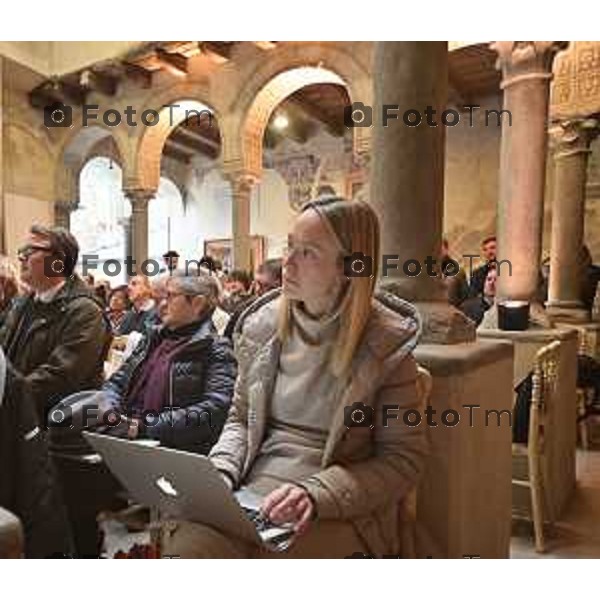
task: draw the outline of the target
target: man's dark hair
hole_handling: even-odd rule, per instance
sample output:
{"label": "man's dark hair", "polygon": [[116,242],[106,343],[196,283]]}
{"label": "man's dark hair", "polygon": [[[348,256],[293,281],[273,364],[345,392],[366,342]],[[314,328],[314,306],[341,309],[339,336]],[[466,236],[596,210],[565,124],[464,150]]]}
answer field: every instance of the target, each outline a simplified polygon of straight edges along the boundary
{"label": "man's dark hair", "polygon": [[199,264],[199,266],[206,268],[210,273],[214,273],[216,270],[216,262],[211,256],[205,255],[200,259]]}
{"label": "man's dark hair", "polygon": [[163,258],[179,258],[180,256],[178,252],[174,250],[169,250],[162,255]]}
{"label": "man's dark hair", "polygon": [[47,238],[50,244],[51,250],[56,253],[61,260],[64,261],[64,276],[67,278],[72,276],[77,262],[79,251],[79,246],[76,239],[67,229],[60,227],[48,227],[40,225],[32,225],[30,229],[31,234]]}
{"label": "man's dark hair", "polygon": [[230,280],[239,282],[243,284],[245,290],[247,291],[252,283],[252,279],[250,275],[246,271],[240,270],[234,270],[228,276]]}
{"label": "man's dark hair", "polygon": [[257,269],[258,274],[266,274],[274,283],[275,287],[281,287],[282,281],[282,259],[270,259],[262,263]]}
{"label": "man's dark hair", "polygon": [[497,241],[495,235],[485,237],[481,243],[482,246],[484,246],[488,244],[490,242],[495,241],[493,242]]}

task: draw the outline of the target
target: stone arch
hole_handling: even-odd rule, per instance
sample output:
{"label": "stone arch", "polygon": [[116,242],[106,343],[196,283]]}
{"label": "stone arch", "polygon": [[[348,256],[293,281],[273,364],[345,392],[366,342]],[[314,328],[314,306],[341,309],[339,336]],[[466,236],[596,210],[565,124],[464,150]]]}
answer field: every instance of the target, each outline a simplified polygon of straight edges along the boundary
{"label": "stone arch", "polygon": [[[55,181],[55,201],[70,204],[71,208],[75,208],[79,201],[79,177],[81,170],[89,160],[97,156],[106,156],[117,162],[123,171],[124,179],[128,166],[126,145],[117,132],[99,125],[87,127],[82,127],[66,139],[60,151],[56,166]],[[105,144],[105,148],[101,147]]]}
{"label": "stone arch", "polygon": [[[243,170],[258,178],[262,170],[262,145],[264,130],[273,111],[281,101],[301,88],[311,84],[330,83],[342,85],[346,88],[351,102],[362,102],[370,106],[373,96],[371,74],[367,66],[371,51],[365,52],[365,65],[345,50],[332,44],[315,43],[310,45],[305,43],[300,45],[291,44],[273,53],[273,58],[263,63],[248,80],[233,107],[231,118],[224,129],[223,161],[225,170]],[[370,146],[370,128],[354,128],[353,148],[357,152],[369,151]]]}
{"label": "stone arch", "polygon": [[[158,123],[154,126],[146,127],[139,140],[135,154],[135,167],[132,185],[140,189],[156,191],[160,180],[160,171],[162,151],[165,143],[171,132],[187,118],[192,119],[197,118],[199,112],[202,118],[219,119],[218,112],[210,105],[201,100],[191,99],[187,97],[163,103],[161,108],[158,112],[159,116]],[[198,111],[198,113],[192,113],[187,111]]]}

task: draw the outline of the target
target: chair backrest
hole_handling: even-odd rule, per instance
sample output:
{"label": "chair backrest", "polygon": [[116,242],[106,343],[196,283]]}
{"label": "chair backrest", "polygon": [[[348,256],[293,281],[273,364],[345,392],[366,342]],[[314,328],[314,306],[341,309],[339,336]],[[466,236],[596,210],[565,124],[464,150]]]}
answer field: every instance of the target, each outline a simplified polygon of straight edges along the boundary
{"label": "chair backrest", "polygon": [[550,429],[554,422],[551,417],[551,413],[555,405],[561,342],[556,340],[537,351],[533,373],[533,382],[528,439],[528,445],[529,451],[540,455],[544,453],[545,438],[551,435]]}

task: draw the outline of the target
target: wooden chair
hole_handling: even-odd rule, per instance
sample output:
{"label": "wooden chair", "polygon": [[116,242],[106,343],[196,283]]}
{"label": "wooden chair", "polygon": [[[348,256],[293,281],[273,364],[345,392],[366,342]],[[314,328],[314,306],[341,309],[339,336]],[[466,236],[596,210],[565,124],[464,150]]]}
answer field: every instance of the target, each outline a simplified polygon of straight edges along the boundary
{"label": "wooden chair", "polygon": [[[407,494],[400,507],[400,538],[403,558],[417,558],[416,541],[417,503],[417,489],[416,487]],[[433,380],[429,372],[424,368],[420,366],[418,368],[416,384],[418,397],[419,401],[420,411],[424,412],[431,393]]]}
{"label": "wooden chair", "polygon": [[[545,552],[544,522],[551,520],[547,512],[547,488],[545,484],[545,466],[544,462],[546,437],[549,433],[547,426],[547,417],[555,400],[560,348],[561,342],[557,340],[540,349],[536,355],[533,373],[533,383],[527,444],[513,444],[513,486],[529,489],[530,494],[536,552]],[[513,507],[513,517],[519,518],[523,516]]]}
{"label": "wooden chair", "polygon": [[[598,420],[599,415],[593,413],[591,409],[595,396],[595,389],[588,387],[581,387],[577,386],[577,426],[582,448],[588,451],[590,438],[590,425],[594,422]],[[595,359],[597,355],[595,335],[584,327],[577,327],[579,339],[578,355],[588,356]]]}

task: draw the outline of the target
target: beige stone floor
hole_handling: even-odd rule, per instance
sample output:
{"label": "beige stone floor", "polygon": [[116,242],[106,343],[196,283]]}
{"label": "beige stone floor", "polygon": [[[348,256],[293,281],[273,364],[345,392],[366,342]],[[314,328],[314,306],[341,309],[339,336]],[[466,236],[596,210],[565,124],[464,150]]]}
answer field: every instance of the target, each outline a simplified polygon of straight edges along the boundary
{"label": "beige stone floor", "polygon": [[577,487],[573,497],[565,513],[549,534],[547,546],[548,550],[545,554],[539,554],[535,552],[532,538],[528,531],[514,535],[511,540],[511,558],[600,558],[600,446],[597,442],[594,450],[587,451],[577,450]]}

